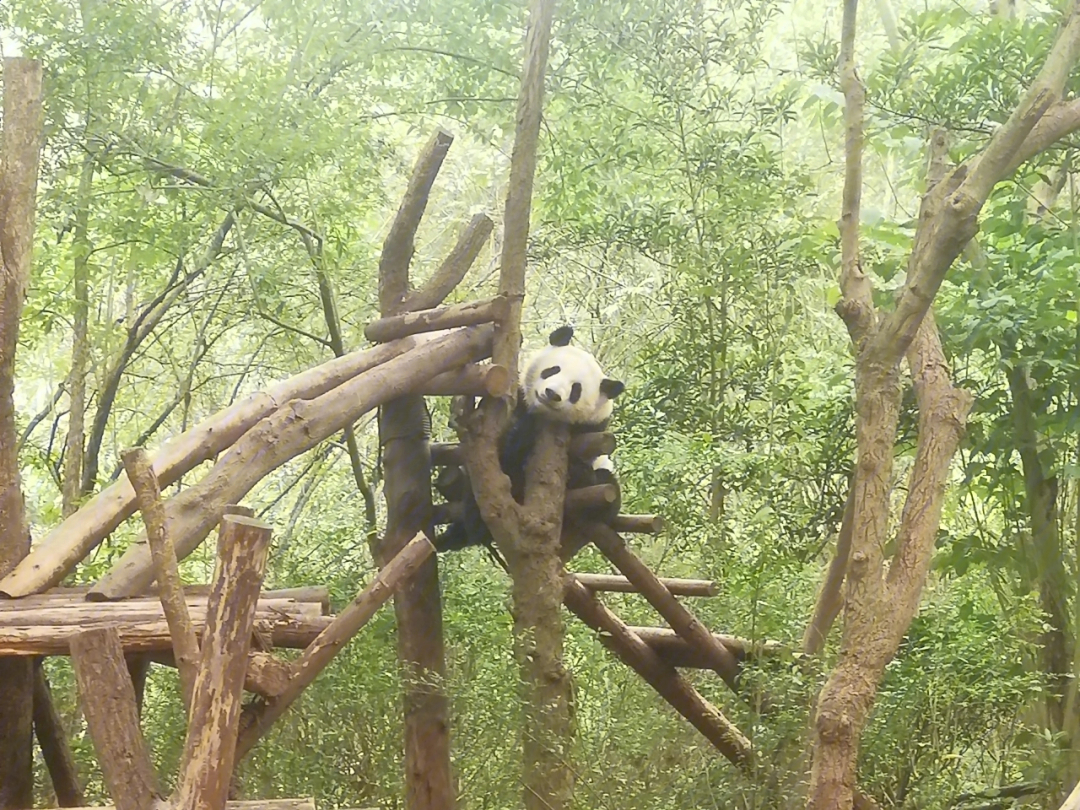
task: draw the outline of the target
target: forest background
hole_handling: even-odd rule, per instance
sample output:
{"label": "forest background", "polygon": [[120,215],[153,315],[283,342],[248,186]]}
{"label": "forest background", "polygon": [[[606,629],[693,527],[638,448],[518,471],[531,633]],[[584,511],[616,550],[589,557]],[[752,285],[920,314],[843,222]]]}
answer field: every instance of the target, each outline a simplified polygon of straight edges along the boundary
{"label": "forest background", "polygon": [[[46,127],[33,278],[21,329],[17,372],[23,482],[35,537],[121,471],[121,448],[158,444],[247,393],[364,343],[361,328],[377,314],[376,267],[381,244],[418,150],[438,126],[456,135],[419,236],[413,276],[429,274],[475,212],[501,213],[520,70],[524,5],[485,1],[293,3],[34,2],[0,2],[4,50],[41,58],[46,70]],[[808,666],[797,654],[843,513],[854,457],[853,364],[847,332],[837,316],[844,104],[836,69],[841,7],[816,0],[574,2],[559,3],[552,43],[534,207],[524,333],[532,344],[565,322],[629,388],[616,413],[617,461],[627,511],[662,513],[668,529],[633,544],[659,573],[717,579],[723,592],[693,607],[712,629],[787,645],[753,672],[779,707],[764,720],[706,672],[694,680],[747,733],[776,772],[801,773],[806,713],[835,649]],[[983,210],[979,240],[950,271],[936,302],[937,323],[958,384],[976,395],[967,433],[955,462],[923,606],[887,674],[861,747],[860,787],[887,807],[988,807],[987,788],[1022,785],[1037,807],[1080,775],[1076,687],[1080,526],[1078,412],[1080,377],[1075,184],[1068,140],[998,187]],[[884,302],[901,284],[927,168],[927,138],[944,126],[957,161],[977,150],[1014,107],[1053,43],[1062,7],[878,1],[861,9],[859,70],[868,90],[862,260]],[[743,778],[580,625],[567,623],[567,659],[575,678],[577,802],[587,808],[784,807],[774,781]],[[253,797],[314,795],[321,806],[401,806],[400,700],[391,611],[383,611],[241,767],[241,788]],[[505,576],[477,551],[441,559],[455,766],[465,807],[515,807],[520,793],[517,707]],[[376,435],[369,420],[358,426],[363,477],[356,476],[344,444],[329,442],[270,475],[246,500],[275,530],[269,586],[328,583],[339,605],[373,572],[365,538],[383,525]],[[174,772],[183,730],[175,672],[155,667],[147,687],[143,724],[163,774]],[[50,660],[49,677],[75,742],[89,801],[103,798],[66,660]],[[493,289],[499,253],[500,225],[459,297]],[[133,522],[100,547],[77,580],[97,579],[132,540]],[[914,457],[914,398],[902,413],[896,494]],[[656,623],[645,605],[632,595],[612,602],[631,624]],[[190,580],[206,581],[212,560],[203,549],[183,567]],[[607,571],[599,556],[582,554],[575,569]],[[339,336],[326,329],[330,299],[344,328]],[[449,438],[445,412],[434,411],[435,436]]]}

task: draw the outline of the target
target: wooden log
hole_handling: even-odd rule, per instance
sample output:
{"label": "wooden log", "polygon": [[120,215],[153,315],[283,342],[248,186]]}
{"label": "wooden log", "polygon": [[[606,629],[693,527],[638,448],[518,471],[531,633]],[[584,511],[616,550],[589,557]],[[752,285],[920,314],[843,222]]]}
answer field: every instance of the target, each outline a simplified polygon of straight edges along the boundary
{"label": "wooden log", "polygon": [[[664,660],[671,665],[679,668],[712,669],[705,656],[696,648],[687,642],[671,629],[662,627],[629,627]],[[723,634],[713,634],[714,638],[726,647],[741,665],[746,659],[778,653],[783,649],[783,645],[774,641],[756,641]]]}
{"label": "wooden log", "polygon": [[229,514],[222,519],[218,542],[218,561],[208,607],[207,629],[191,707],[189,727],[179,773],[175,802],[175,810],[223,810],[226,804],[233,767],[243,685],[257,601],[265,571],[271,533],[270,527],[251,518]]}
{"label": "wooden log", "polygon": [[[316,805],[313,797],[304,799],[268,799],[237,801],[228,801],[225,806],[227,810],[316,810]],[[164,799],[156,799],[153,804],[152,810],[172,810],[172,804],[170,800]],[[87,806],[70,808],[70,810],[116,810],[115,805],[104,805],[100,806]],[[375,807],[370,810],[377,810]]]}
{"label": "wooden log", "polygon": [[401,311],[413,311],[429,309],[439,306],[466,275],[493,230],[493,222],[485,213],[479,213],[474,215],[451,251],[440,266],[423,287],[408,294],[400,308]]}
{"label": "wooden log", "polygon": [[435,551],[430,541],[423,533],[418,533],[378,574],[368,587],[361,592],[305,650],[292,666],[292,674],[288,688],[275,699],[258,701],[244,708],[237,748],[237,760],[249,752],[275,721],[330,662],[345,644],[362,629],[380,607],[393,593],[398,584],[406,580]]}
{"label": "wooden log", "polygon": [[[607,432],[573,434],[570,439],[569,452],[572,457],[583,459],[591,459],[601,455],[607,455],[615,450],[615,437],[613,433]],[[430,447],[432,466],[460,466],[465,463],[459,444],[452,442],[445,443],[437,442],[431,442]]]}
{"label": "wooden log", "polygon": [[[310,400],[321,396],[363,373],[371,370],[417,346],[414,338],[359,351],[337,358],[266,388],[223,410],[166,443],[154,456],[154,471],[162,487],[169,486],[201,463],[215,459],[263,419],[271,415],[284,403],[296,399]],[[125,476],[96,495],[37,542],[28,557],[0,581],[0,594],[12,597],[22,597],[57,585],[95,547],[135,511],[135,493]]]}
{"label": "wooden log", "polygon": [[[17,599],[8,599],[0,596],[0,615],[8,608],[21,607],[31,611],[51,606],[76,604],[86,599],[90,586],[56,587],[39,594],[34,594]],[[297,587],[263,590],[260,596],[260,604],[275,602],[275,609],[280,609],[281,604],[296,603],[317,604],[323,616],[330,613],[329,589],[325,586],[301,586]],[[209,584],[184,584],[185,599],[189,602],[189,611],[193,605],[204,604],[211,588]],[[118,600],[112,604],[136,604],[148,601],[152,602],[159,601],[157,583],[148,588],[146,595]],[[98,605],[111,604],[108,602],[92,603]]]}
{"label": "wooden log", "polygon": [[[150,598],[114,602],[98,603],[78,601],[66,604],[58,603],[36,608],[29,599],[9,601],[0,599],[0,628],[12,628],[51,625],[91,626],[109,624],[135,624],[166,619],[160,602]],[[314,619],[322,615],[321,605],[313,602],[297,602],[287,599],[261,599],[258,603],[257,617],[269,618],[275,615],[304,620]],[[189,613],[195,624],[205,624],[206,601],[192,598],[186,600]]]}
{"label": "wooden log", "polygon": [[170,630],[181,688],[181,696],[186,711],[190,711],[199,654],[199,647],[181,583],[175,549],[167,528],[158,480],[154,474],[148,454],[141,447],[122,451],[121,458],[129,480],[136,491],[136,503],[143,517],[163,611]]}
{"label": "wooden log", "polygon": [[383,343],[418,334],[502,321],[508,309],[507,299],[501,295],[488,300],[458,304],[383,317],[369,324],[364,330],[365,338],[374,343]]}
{"label": "wooden log", "polygon": [[571,436],[569,450],[570,456],[581,459],[594,459],[599,456],[610,455],[616,448],[616,439],[614,434],[610,432],[591,432],[589,433],[576,433]]}
{"label": "wooden log", "polygon": [[646,564],[631,552],[619,535],[608,527],[597,524],[591,532],[593,542],[615,567],[627,577],[681,637],[708,657],[712,668],[736,693],[740,692],[738,681],[740,671],[739,664],[727,648],[713,638],[711,633],[661,582]]}
{"label": "wooden log", "polygon": [[119,634],[113,626],[79,632],[71,641],[72,663],[89,734],[97,754],[105,784],[118,810],[150,810],[159,791],[149,754],[141,733],[134,689],[125,661]]}
{"label": "wooden log", "polygon": [[[90,623],[83,626],[53,625],[8,627],[0,628],[0,655],[33,656],[56,655],[69,655],[71,638],[85,629],[97,629],[101,623]],[[256,619],[254,633],[267,638],[274,647],[303,649],[331,624],[333,617],[321,616],[309,619],[270,614]],[[128,653],[172,651],[171,637],[167,623],[161,620],[118,625],[123,649]],[[199,616],[194,616],[197,635],[201,637],[203,629]]]}
{"label": "wooden log", "polygon": [[[592,591],[603,591],[633,593],[639,593],[638,588],[627,577],[614,575],[578,573],[574,575],[578,580]],[[706,580],[667,578],[659,578],[660,583],[673,594],[679,596],[715,596],[718,592],[718,588],[715,582]]]}
{"label": "wooden log", "polygon": [[672,667],[660,659],[658,655],[609,610],[583,585],[572,578],[568,578],[564,602],[571,611],[593,629],[608,635],[612,648],[623,661],[637,672],[674,708],[688,720],[733,764],[749,774],[753,772],[751,743],[719,710],[707,701]]}
{"label": "wooden log", "polygon": [[34,675],[33,712],[34,730],[59,806],[64,808],[81,806],[85,801],[74,759],[60,715],[56,710],[44,669],[38,661]]}
{"label": "wooden log", "polygon": [[[212,530],[224,505],[236,502],[270,472],[348,426],[366,412],[410,392],[422,380],[488,354],[493,331],[489,326],[455,331],[424,342],[414,349],[354,378],[316,399],[289,401],[241,437],[198,482],[171,499],[165,504],[179,557],[189,555]],[[110,599],[142,593],[154,578],[146,543],[138,543],[129,548],[110,572],[103,577],[87,597],[93,599]]]}
{"label": "wooden log", "polygon": [[[288,683],[291,671],[290,663],[280,659],[271,653],[251,649],[248,654],[246,670],[243,687],[245,691],[265,697],[274,697],[280,694]],[[177,668],[172,650],[145,654],[156,664]]]}
{"label": "wooden log", "polygon": [[618,515],[610,526],[613,530],[620,533],[639,533],[658,534],[664,529],[664,520],[662,516],[656,515]]}
{"label": "wooden log", "polygon": [[600,484],[591,486],[567,490],[565,500],[565,511],[570,512],[576,512],[613,503],[618,499],[619,495],[617,486],[610,484]]}
{"label": "wooden log", "polygon": [[437,375],[419,386],[418,393],[425,396],[457,396],[461,395],[503,397],[509,395],[511,388],[509,372],[504,367],[490,364],[468,364],[459,369]]}

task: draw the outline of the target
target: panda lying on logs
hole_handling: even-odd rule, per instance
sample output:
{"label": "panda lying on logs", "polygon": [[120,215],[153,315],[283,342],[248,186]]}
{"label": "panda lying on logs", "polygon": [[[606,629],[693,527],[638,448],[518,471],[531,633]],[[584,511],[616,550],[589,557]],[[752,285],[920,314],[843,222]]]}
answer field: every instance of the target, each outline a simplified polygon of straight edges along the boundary
{"label": "panda lying on logs", "polygon": [[[569,424],[572,434],[598,432],[606,430],[613,408],[613,400],[624,391],[624,383],[606,377],[596,358],[589,352],[569,345],[573,335],[573,326],[563,326],[551,333],[548,345],[529,356],[522,373],[518,403],[499,448],[500,466],[511,482],[511,494],[518,503],[524,503],[526,464],[539,436],[541,422],[545,420]],[[567,489],[576,489],[599,484],[615,485],[616,496],[614,502],[590,509],[585,515],[587,519],[610,523],[619,513],[621,501],[612,463],[606,454],[590,459],[570,457],[567,476]],[[472,490],[467,481],[462,496],[463,517],[451,524],[435,541],[436,550],[445,551],[481,545],[494,551],[493,539],[482,518]]]}

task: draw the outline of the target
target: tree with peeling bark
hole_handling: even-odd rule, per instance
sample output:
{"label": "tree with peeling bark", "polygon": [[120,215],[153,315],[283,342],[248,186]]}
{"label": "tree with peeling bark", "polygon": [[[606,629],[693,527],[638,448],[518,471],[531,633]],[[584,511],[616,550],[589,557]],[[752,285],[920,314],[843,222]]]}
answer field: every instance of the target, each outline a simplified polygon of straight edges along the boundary
{"label": "tree with peeling bark", "polygon": [[[930,308],[948,269],[978,231],[978,214],[995,186],[1023,162],[1079,126],[1068,114],[1072,104],[1062,99],[1064,84],[1080,52],[1080,4],[1071,5],[1046,63],[1009,118],[976,156],[949,170],[943,166],[943,143],[931,144],[933,174],[923,201],[905,280],[891,312],[875,307],[871,280],[862,267],[859,246],[865,93],[856,71],[856,0],[845,0],[838,73],[845,98],[845,170],[841,233],[842,257],[840,315],[848,329],[856,359],[856,469],[852,489],[851,535],[844,581],[844,617],[839,660],[818,695],[813,722],[812,757],[807,806],[816,810],[853,807],[859,742],[886,665],[892,659],[917,610],[937,533],[949,466],[962,436],[972,395],[953,386]],[[918,447],[891,559],[884,554],[889,528],[894,449],[900,406],[900,364],[907,357],[919,410]]]}

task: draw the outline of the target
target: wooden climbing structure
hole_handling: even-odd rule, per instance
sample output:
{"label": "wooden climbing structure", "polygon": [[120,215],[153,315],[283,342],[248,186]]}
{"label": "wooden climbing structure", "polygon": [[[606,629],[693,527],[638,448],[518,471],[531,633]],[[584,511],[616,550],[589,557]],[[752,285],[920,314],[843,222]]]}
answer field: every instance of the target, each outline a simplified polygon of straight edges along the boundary
{"label": "wooden climbing structure", "polygon": [[[423,288],[413,289],[408,276],[414,237],[452,137],[439,131],[424,149],[385,242],[380,267],[380,316],[364,332],[376,346],[340,356],[233,404],[149,454],[137,448],[123,454],[126,473],[44,536],[0,582],[0,656],[71,656],[88,728],[110,796],[118,810],[164,807],[218,810],[229,802],[234,768],[390,596],[395,596],[400,661],[408,667],[444,674],[438,566],[431,541],[435,526],[458,516],[464,466],[474,471],[472,451],[496,455],[490,433],[462,434],[462,445],[428,443],[423,397],[452,396],[498,403],[514,392],[522,289],[520,281],[502,280],[499,295],[482,301],[442,305],[465,276],[494,227],[485,215],[475,217],[441,266]],[[611,526],[571,519],[583,508],[612,497],[605,486],[567,492],[563,486],[541,504],[556,530],[555,570],[562,581],[562,603],[738,768],[750,768],[754,757],[748,739],[677,670],[684,667],[711,670],[744,699],[739,670],[746,659],[773,648],[711,633],[678,597],[715,594],[711,581],[660,579],[629,547],[622,534],[660,532],[664,521],[654,515],[621,515]],[[388,526],[371,550],[381,570],[344,609],[331,616],[325,588],[262,590],[272,529],[239,503],[263,477],[300,454],[349,429],[358,418],[379,408]],[[436,688],[409,684],[405,725],[406,805],[412,808],[453,806],[446,699]],[[173,795],[163,796],[140,727],[137,669],[152,663],[177,668],[187,717],[186,740]],[[62,806],[84,805],[68,746],[40,666],[35,671],[34,728]],[[99,581],[84,589],[59,585],[109,535],[138,512],[146,531]],[[601,602],[604,591],[640,592],[666,622],[666,627],[630,627]],[[202,586],[182,585],[177,565],[217,529],[217,556],[213,582]],[[564,567],[589,542],[603,552],[617,574],[569,574]],[[614,450],[615,436],[601,432],[564,440],[564,454],[603,455]],[[538,105],[543,60],[526,65],[522,105]],[[527,185],[507,199],[507,242],[516,243],[523,274],[524,236],[510,237],[512,210],[525,193],[525,233],[532,172]],[[308,800],[236,802],[229,806],[278,810],[312,807]],[[209,470],[178,493],[165,499],[161,491],[209,461]],[[539,112],[519,115],[519,143],[523,121],[539,127]],[[291,661],[274,654],[279,647],[303,650]],[[433,487],[446,500],[433,504]],[[531,25],[530,37],[547,34]]]}

